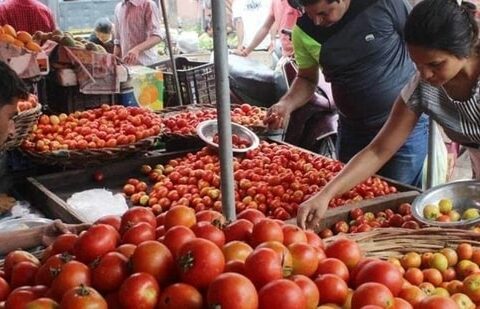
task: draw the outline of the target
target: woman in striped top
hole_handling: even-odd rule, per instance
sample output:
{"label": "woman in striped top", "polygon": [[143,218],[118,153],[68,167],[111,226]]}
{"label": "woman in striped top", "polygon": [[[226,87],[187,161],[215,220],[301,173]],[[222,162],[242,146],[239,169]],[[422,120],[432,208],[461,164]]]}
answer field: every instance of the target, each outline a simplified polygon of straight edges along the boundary
{"label": "woman in striped top", "polygon": [[461,0],[424,0],[414,7],[407,20],[404,33],[409,53],[417,68],[417,74],[403,89],[392,110],[388,120],[373,141],[353,158],[338,175],[319,192],[301,205],[296,222],[303,228],[315,228],[323,216],[332,198],[348,190],[380,169],[383,165],[402,145],[423,113],[427,114],[440,124],[450,139],[467,147],[471,156],[474,175],[480,180],[480,48],[478,42],[479,29],[475,19],[475,5]]}

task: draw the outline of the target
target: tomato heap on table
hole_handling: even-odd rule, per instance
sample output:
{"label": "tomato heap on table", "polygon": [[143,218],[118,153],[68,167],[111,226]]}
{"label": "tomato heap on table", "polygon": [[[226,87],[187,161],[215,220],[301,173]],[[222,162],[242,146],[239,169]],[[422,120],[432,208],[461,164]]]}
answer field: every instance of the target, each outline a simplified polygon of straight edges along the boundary
{"label": "tomato heap on table", "polygon": [[[195,135],[198,124],[206,120],[217,119],[217,111],[213,108],[195,108],[193,109],[189,109],[179,112],[172,112],[171,115],[167,114],[164,118],[165,129],[165,133],[172,133],[184,135]],[[231,112],[231,121],[246,126],[256,126],[263,127],[264,125],[263,121],[266,115],[265,111],[258,107],[250,105],[246,103],[234,108]]]}
{"label": "tomato heap on table", "polygon": [[[341,170],[343,164],[338,161],[308,153],[297,148],[263,141],[257,149],[248,152],[242,157],[235,157],[233,163],[235,186],[236,211],[239,212],[247,208],[257,209],[271,217],[285,220],[296,216],[298,206],[320,189]],[[158,212],[167,210],[176,205],[183,205],[191,207],[197,211],[211,208],[221,212],[220,168],[218,155],[212,149],[204,148],[196,153],[190,153],[182,158],[170,160],[166,165],[144,166],[142,170],[154,184],[150,186],[145,182],[138,179],[129,179],[123,190],[134,205],[148,205]],[[353,201],[357,201],[396,192],[396,188],[376,177],[372,177],[340,197],[334,198],[330,203],[329,207],[337,207]]]}
{"label": "tomato heap on table", "polygon": [[133,144],[145,138],[156,136],[161,132],[161,118],[147,109],[136,107],[129,107],[102,105],[103,107],[86,111],[73,113],[69,115],[64,114],[47,116],[48,115],[42,115],[32,133],[23,144],[22,147],[28,150],[40,152],[45,152],[59,150],[80,150],[89,149],[112,148],[124,145]]}
{"label": "tomato heap on table", "polygon": [[279,309],[348,308],[353,309],[377,308],[384,309],[440,309],[473,308],[480,303],[480,277],[479,273],[480,251],[463,242],[456,248],[445,248],[438,252],[418,253],[412,251],[399,259],[391,258],[384,260],[364,256],[360,246],[353,240],[337,238],[325,243],[314,233],[276,219],[270,219],[258,210],[248,209],[240,213],[236,221],[228,223],[220,212],[206,210],[195,213],[192,208],[179,205],[157,216],[147,207],[132,207],[122,216],[109,216],[102,218],[80,235],[64,234],[45,250],[41,262],[30,253],[18,250],[7,254],[3,270],[0,274],[0,302],[5,301],[5,309],[32,308],[54,308],[60,304],[60,308],[109,308],[138,309],[168,308]]}

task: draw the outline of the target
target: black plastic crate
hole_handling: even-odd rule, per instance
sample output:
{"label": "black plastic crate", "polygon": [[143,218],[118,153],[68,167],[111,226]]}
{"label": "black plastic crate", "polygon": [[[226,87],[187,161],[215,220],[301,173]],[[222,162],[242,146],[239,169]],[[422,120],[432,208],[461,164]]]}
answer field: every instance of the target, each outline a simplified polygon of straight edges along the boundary
{"label": "black plastic crate", "polygon": [[[184,104],[214,104],[216,101],[215,74],[214,65],[213,63],[190,61],[186,58],[182,57],[177,57],[175,60],[180,86],[180,91],[183,103]],[[171,66],[171,61],[167,60],[154,65],[153,67],[163,72],[164,76],[165,94],[164,103],[165,107],[178,106],[179,104],[175,89],[174,77]]]}

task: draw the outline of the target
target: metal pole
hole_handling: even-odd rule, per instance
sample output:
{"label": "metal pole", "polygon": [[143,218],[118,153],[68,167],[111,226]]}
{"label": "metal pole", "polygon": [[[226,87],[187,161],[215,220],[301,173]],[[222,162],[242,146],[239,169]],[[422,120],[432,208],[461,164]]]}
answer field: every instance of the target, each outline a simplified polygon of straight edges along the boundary
{"label": "metal pole", "polygon": [[169,27],[165,4],[164,0],[159,0],[161,6],[165,29],[166,35],[166,42],[169,53],[172,68],[172,72],[174,77],[174,84],[177,95],[177,98],[179,105],[183,105],[183,101],[182,98],[180,85],[174,56],[172,49],[171,43],[171,39],[169,29]]}
{"label": "metal pole", "polygon": [[225,0],[212,0],[212,15],[214,47],[214,56],[216,80],[216,99],[218,119],[219,144],[220,148],[221,184],[223,214],[229,220],[233,220],[236,218],[235,211],[234,179],[233,174],[233,163],[232,140],[231,123],[230,96],[228,74],[228,52],[226,27]]}
{"label": "metal pole", "polygon": [[427,189],[431,188],[433,186],[432,181],[433,183],[433,174],[437,163],[435,157],[435,153],[437,148],[435,136],[436,136],[438,128],[432,118],[430,116],[429,121],[429,133],[428,140],[427,165],[426,188]]}

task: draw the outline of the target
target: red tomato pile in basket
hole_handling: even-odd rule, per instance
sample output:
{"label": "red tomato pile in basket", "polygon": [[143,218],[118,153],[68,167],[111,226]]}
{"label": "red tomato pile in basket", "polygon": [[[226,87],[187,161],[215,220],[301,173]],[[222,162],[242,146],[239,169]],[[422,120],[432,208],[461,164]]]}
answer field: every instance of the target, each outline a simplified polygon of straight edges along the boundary
{"label": "red tomato pile in basket", "polygon": [[161,118],[145,108],[101,105],[103,107],[86,111],[73,113],[69,115],[64,114],[47,116],[42,114],[33,132],[24,143],[23,147],[28,150],[39,152],[45,152],[59,150],[76,150],[110,148],[114,148],[118,146],[133,144],[145,138],[156,136],[160,133],[161,127]]}

